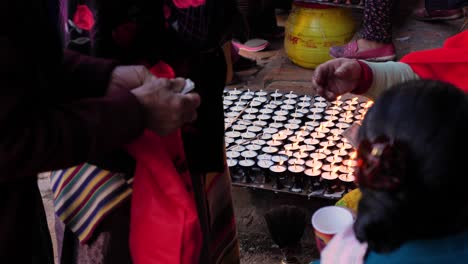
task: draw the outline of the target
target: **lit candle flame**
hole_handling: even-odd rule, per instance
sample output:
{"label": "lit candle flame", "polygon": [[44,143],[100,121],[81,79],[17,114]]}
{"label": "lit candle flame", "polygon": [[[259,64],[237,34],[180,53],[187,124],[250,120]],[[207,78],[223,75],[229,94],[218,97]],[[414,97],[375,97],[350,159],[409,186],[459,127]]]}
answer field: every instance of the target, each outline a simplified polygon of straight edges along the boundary
{"label": "lit candle flame", "polygon": [[282,166],[284,162],[285,161],[281,160],[280,159],[279,166]]}
{"label": "lit candle flame", "polygon": [[367,109],[372,106],[374,102],[372,101],[368,101],[366,105],[365,106],[366,110]]}
{"label": "lit candle flame", "polygon": [[338,166],[332,169],[332,175],[335,175],[340,168],[340,166]]}
{"label": "lit candle flame", "polygon": [[350,160],[355,160],[356,156],[357,156],[357,152],[355,151],[351,153],[350,156]]}

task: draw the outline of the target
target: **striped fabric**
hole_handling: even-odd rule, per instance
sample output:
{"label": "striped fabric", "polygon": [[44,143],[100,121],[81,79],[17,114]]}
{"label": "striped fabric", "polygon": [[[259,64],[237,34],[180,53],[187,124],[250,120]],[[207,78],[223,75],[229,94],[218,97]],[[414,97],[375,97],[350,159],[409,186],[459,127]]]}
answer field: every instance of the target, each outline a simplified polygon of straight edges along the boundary
{"label": "striped fabric", "polygon": [[104,217],[121,202],[130,197],[132,191],[122,174],[116,173],[101,169],[91,164],[83,164],[78,166],[58,171],[51,172],[51,177],[52,189],[54,196],[55,213],[65,225],[75,233],[81,243],[86,243],[89,239],[95,229]]}

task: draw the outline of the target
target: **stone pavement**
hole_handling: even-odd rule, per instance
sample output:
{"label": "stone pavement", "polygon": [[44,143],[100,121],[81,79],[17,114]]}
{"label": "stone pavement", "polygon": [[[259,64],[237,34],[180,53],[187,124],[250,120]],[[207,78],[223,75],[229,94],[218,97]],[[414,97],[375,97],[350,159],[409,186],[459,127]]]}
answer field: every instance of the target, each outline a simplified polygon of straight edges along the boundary
{"label": "stone pavement", "polygon": [[[288,197],[280,197],[271,193],[265,193],[238,188],[233,188],[233,194],[241,244],[242,263],[251,264],[262,264],[279,263],[280,253],[268,236],[263,218],[263,214],[273,205],[288,204],[296,204],[308,209],[310,215],[316,207],[317,208],[323,205],[323,201],[314,201],[298,200]],[[309,93],[309,81],[313,71],[301,68],[291,63],[287,58],[282,47],[282,41],[274,41],[269,50],[257,53],[242,53],[243,55],[256,59],[258,66],[254,69],[238,73],[241,82],[230,87],[246,87],[252,89],[260,89],[289,91],[293,90],[298,93]],[[415,21],[411,20],[400,21],[400,26],[395,29],[395,42],[399,58],[412,51],[440,47],[446,38],[457,33],[458,29],[462,23],[462,20],[440,23],[427,23]],[[47,175],[40,175],[39,184],[42,194],[52,235],[55,239],[52,195]],[[300,257],[304,263],[319,256],[314,247],[312,232],[309,225],[304,236],[303,253]],[[279,16],[279,25],[284,24],[285,16]],[[355,15],[359,19],[360,13]]]}

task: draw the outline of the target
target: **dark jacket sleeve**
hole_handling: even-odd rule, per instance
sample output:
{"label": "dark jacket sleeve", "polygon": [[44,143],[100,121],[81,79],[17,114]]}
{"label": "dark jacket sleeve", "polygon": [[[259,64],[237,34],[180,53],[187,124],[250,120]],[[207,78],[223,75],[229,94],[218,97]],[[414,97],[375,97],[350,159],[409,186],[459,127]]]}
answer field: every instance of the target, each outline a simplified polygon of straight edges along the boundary
{"label": "dark jacket sleeve", "polygon": [[[0,79],[3,83],[0,87],[0,182],[23,176],[33,175],[38,172],[65,168],[88,160],[97,159],[102,155],[122,146],[138,136],[143,131],[143,109],[131,92],[124,92],[109,97],[83,98],[76,100],[65,100],[59,95],[62,90],[71,89],[88,84],[91,91],[85,93],[98,95],[104,91],[112,68],[103,61],[92,61],[91,57],[83,60],[77,55],[72,59],[66,54],[63,65],[63,76],[54,76],[57,78],[48,78],[40,64],[34,64],[23,45],[0,35]],[[51,80],[60,79],[60,84],[53,84]],[[25,65],[29,66],[27,71]]]}

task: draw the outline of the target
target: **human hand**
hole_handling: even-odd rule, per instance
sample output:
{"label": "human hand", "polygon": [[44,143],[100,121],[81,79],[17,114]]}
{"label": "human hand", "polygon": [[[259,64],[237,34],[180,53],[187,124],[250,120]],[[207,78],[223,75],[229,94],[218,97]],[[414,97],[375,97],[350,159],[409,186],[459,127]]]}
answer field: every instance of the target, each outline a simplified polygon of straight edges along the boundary
{"label": "human hand", "polygon": [[143,66],[117,66],[112,73],[106,94],[111,95],[117,93],[121,91],[129,91],[133,89],[143,85],[147,81],[148,81],[152,78],[152,74]]}
{"label": "human hand", "polygon": [[146,117],[147,127],[160,135],[167,135],[187,123],[195,121],[197,117],[197,109],[200,104],[200,98],[198,94],[194,93],[190,93],[184,95],[180,93],[185,84],[185,80],[180,78],[171,80],[152,78],[141,86],[131,91],[138,99],[146,111]]}
{"label": "human hand", "polygon": [[320,95],[330,101],[334,100],[339,96],[352,91],[356,89],[360,81],[361,71],[362,71],[361,67],[357,61],[353,59],[347,59],[341,58],[339,59],[334,59],[326,62],[319,66],[314,72],[312,80],[312,85],[318,95]]}

